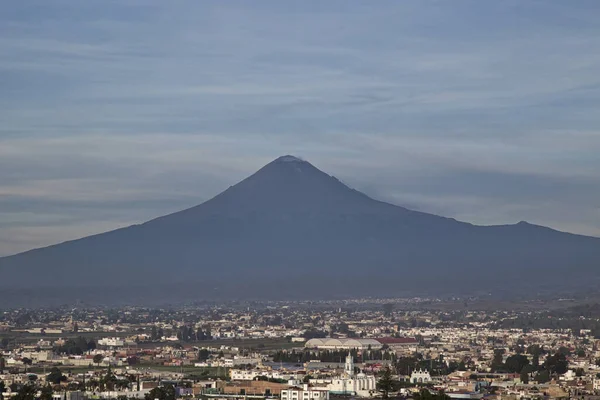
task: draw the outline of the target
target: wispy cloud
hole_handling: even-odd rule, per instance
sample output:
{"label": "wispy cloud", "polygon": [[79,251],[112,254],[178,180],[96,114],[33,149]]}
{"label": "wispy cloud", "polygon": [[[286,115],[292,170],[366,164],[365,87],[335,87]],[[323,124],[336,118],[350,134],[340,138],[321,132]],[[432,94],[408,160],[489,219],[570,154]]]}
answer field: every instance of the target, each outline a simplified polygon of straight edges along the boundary
{"label": "wispy cloud", "polygon": [[129,1],[62,1],[0,4],[0,241],[0,255],[145,220],[207,199],[280,154],[295,153],[368,192],[391,201],[480,223],[505,223],[523,219],[583,233],[600,234],[600,213],[597,208],[600,162],[600,116],[597,111],[600,100],[600,30],[597,23],[600,8],[596,2],[567,3],[559,1],[356,2],[346,1],[285,3],[274,1],[255,3]]}

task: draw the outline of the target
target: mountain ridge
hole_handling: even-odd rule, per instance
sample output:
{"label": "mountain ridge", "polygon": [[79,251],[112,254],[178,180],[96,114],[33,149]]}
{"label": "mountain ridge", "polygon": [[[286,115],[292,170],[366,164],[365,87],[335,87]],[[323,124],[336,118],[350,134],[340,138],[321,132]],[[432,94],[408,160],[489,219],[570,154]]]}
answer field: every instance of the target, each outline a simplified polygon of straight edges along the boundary
{"label": "mountain ridge", "polygon": [[[177,284],[210,283],[223,288],[219,294],[252,295],[261,291],[274,297],[305,294],[310,297],[321,291],[329,291],[331,295],[386,292],[391,293],[421,285],[433,292],[455,286],[457,291],[504,287],[513,279],[530,280],[532,285],[565,283],[558,278],[567,267],[579,283],[579,273],[588,275],[588,282],[600,274],[596,273],[600,255],[600,239],[563,232],[522,221],[515,224],[482,226],[409,209],[374,199],[348,186],[302,159],[287,154],[272,161],[253,174],[201,204],[138,224],[0,258],[0,270],[5,278],[0,283],[0,287],[79,287],[91,282],[98,286]],[[312,277],[336,283],[320,289]],[[313,288],[303,292],[302,284]],[[496,270],[503,273],[492,279]],[[287,288],[289,281],[298,284]],[[387,276],[383,282],[377,276]]]}

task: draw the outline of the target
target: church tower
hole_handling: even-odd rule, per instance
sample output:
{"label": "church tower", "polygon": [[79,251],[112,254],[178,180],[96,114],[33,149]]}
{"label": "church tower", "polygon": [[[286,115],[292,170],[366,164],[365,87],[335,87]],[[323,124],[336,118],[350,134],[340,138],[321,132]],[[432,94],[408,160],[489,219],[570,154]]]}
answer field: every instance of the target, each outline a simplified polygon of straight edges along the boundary
{"label": "church tower", "polygon": [[351,356],[350,352],[346,358],[345,365],[345,373],[350,377],[352,377],[354,374],[354,363],[352,355]]}

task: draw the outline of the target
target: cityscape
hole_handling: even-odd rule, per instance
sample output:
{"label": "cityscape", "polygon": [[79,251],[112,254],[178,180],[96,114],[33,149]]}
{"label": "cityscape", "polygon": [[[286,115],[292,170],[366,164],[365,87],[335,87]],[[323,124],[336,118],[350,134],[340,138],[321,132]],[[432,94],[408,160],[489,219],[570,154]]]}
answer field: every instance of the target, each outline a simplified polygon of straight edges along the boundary
{"label": "cityscape", "polygon": [[0,386],[5,399],[23,399],[29,391],[37,391],[42,399],[150,399],[199,398],[308,399],[405,397],[420,398],[490,399],[555,398],[595,398],[600,389],[600,306],[573,299],[515,302],[512,309],[492,309],[488,299],[438,299],[434,298],[386,299],[366,298],[342,301],[205,304],[159,308],[127,307],[117,309],[85,306],[42,309],[6,309],[0,315]]}

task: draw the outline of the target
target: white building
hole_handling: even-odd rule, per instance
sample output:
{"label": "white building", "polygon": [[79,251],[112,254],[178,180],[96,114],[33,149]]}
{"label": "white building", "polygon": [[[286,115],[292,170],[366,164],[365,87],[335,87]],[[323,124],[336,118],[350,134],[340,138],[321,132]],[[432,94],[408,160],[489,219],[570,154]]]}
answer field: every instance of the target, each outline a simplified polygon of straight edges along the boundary
{"label": "white building", "polygon": [[103,338],[99,340],[98,341],[98,345],[102,346],[115,347],[121,347],[125,344],[123,340],[118,338]]}
{"label": "white building", "polygon": [[376,377],[372,375],[367,375],[363,373],[355,374],[354,367],[353,357],[348,354],[344,369],[344,373],[342,376],[323,379],[311,379],[310,383],[323,388],[327,389],[330,393],[335,394],[347,395],[363,397],[374,397],[377,393],[376,386],[377,382]]}
{"label": "white building", "polygon": [[276,379],[289,380],[297,379],[298,375],[295,373],[288,373],[284,371],[277,371],[261,369],[246,370],[242,369],[230,369],[229,372],[231,379],[235,381],[254,380],[260,376],[265,376],[268,378]]}
{"label": "white building", "polygon": [[384,345],[375,339],[357,339],[317,338],[308,340],[305,344],[305,348],[324,349],[348,349],[346,350],[355,349],[362,350],[371,349],[375,350],[380,349]]}
{"label": "white building", "polygon": [[243,365],[256,365],[261,363],[262,362],[261,358],[253,357],[237,357],[237,356],[233,358],[226,358],[223,360],[224,366],[229,367],[233,367]]}
{"label": "white building", "polygon": [[420,369],[418,370],[413,371],[410,377],[410,382],[413,383],[427,383],[432,381],[429,371],[426,370],[424,371]]}
{"label": "white building", "polygon": [[286,390],[282,390],[280,396],[282,400],[329,400],[329,391],[325,389],[321,389],[310,387],[307,383],[301,387],[292,387]]}

